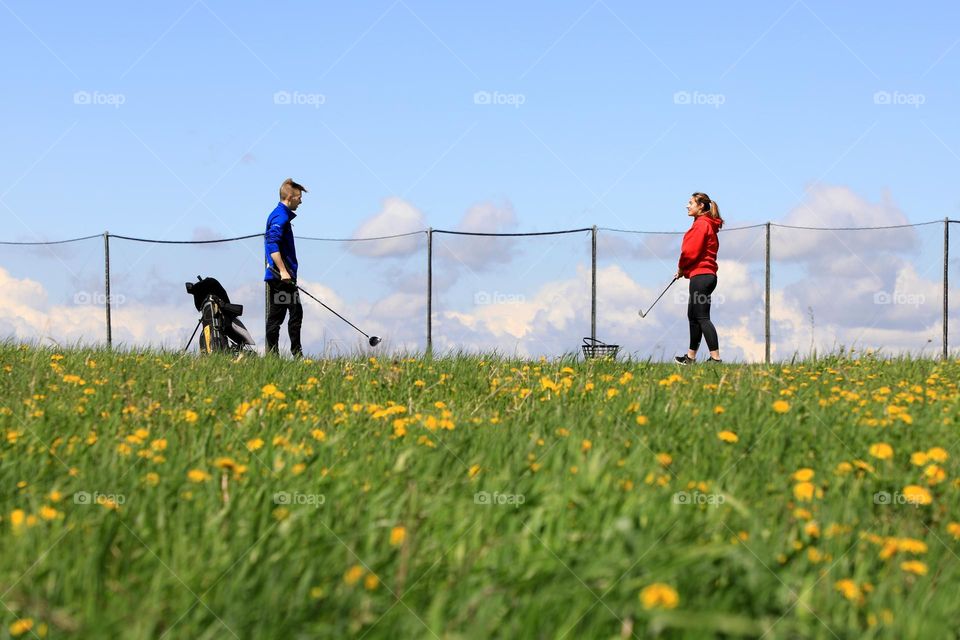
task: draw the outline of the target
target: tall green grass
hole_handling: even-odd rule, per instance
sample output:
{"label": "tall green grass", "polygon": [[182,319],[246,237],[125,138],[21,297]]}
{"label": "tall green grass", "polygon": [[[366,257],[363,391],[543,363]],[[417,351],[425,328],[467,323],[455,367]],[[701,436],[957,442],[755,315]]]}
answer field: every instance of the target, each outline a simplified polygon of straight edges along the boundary
{"label": "tall green grass", "polygon": [[[83,638],[535,637],[550,638],[678,637],[863,638],[949,637],[960,625],[960,504],[958,490],[958,362],[840,356],[777,366],[676,367],[646,363],[524,361],[466,356],[434,359],[301,361],[184,356],[176,354],[46,349],[0,346],[0,543],[0,635]],[[812,470],[812,499],[805,501],[802,469]],[[917,495],[911,484],[929,493],[930,504],[918,504]],[[668,599],[651,606],[652,584]],[[720,440],[720,431],[735,433],[736,443]]]}

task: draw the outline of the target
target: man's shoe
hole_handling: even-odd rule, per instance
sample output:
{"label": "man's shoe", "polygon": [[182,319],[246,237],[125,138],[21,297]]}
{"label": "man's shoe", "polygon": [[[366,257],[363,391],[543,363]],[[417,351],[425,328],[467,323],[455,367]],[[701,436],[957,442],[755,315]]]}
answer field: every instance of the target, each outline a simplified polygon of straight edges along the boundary
{"label": "man's shoe", "polygon": [[685,354],[682,356],[676,356],[675,359],[676,364],[684,366],[688,365],[695,364],[696,360],[690,358]]}
{"label": "man's shoe", "polygon": [[710,357],[712,358],[708,358],[706,362],[709,363],[718,364],[722,364],[723,361],[720,359]]}

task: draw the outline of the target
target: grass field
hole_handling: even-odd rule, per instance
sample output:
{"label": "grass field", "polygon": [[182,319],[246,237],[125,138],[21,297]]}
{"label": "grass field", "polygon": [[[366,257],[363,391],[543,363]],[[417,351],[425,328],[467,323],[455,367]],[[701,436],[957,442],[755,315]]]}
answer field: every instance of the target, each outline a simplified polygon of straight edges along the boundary
{"label": "grass field", "polygon": [[528,362],[474,357],[395,360],[290,361],[32,348],[0,345],[0,544],[0,637],[99,638],[617,638],[621,637],[952,638],[960,626],[959,363],[849,355],[779,366],[676,367],[641,363]]}

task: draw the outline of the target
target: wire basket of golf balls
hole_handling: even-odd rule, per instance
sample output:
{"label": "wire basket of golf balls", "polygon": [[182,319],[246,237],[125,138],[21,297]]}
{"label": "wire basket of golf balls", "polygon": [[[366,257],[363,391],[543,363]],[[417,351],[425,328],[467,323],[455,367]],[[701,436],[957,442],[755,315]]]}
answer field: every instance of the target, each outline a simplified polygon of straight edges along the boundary
{"label": "wire basket of golf balls", "polygon": [[604,359],[615,359],[619,350],[619,345],[611,344],[607,344],[594,338],[584,336],[582,349],[585,360]]}

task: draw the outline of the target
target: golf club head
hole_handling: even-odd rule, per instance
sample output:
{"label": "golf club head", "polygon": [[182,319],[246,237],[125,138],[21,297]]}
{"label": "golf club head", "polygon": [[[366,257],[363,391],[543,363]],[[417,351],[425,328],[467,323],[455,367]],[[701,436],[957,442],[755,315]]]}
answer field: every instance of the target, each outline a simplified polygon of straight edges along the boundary
{"label": "golf club head", "polygon": [[374,347],[381,343],[381,338],[376,336],[370,336],[369,339],[369,343],[371,347]]}

